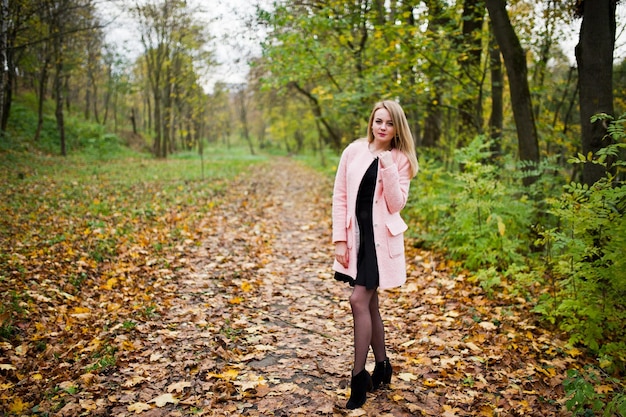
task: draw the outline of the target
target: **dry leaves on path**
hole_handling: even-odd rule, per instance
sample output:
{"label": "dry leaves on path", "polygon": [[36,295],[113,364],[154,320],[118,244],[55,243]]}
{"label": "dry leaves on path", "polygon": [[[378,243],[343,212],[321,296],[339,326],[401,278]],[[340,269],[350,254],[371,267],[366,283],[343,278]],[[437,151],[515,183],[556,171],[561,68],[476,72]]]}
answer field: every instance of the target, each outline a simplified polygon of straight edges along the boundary
{"label": "dry leaves on path", "polygon": [[[463,276],[449,274],[445,260],[407,246],[409,281],[402,288],[381,292],[382,313],[387,327],[387,340],[395,374],[390,387],[369,395],[363,410],[344,410],[352,358],[352,322],[348,300],[350,288],[334,281],[331,274],[330,217],[331,181],[289,159],[276,158],[231,182],[221,200],[197,225],[190,243],[184,247],[185,259],[167,279],[156,280],[150,301],[159,306],[158,313],[130,328],[106,329],[117,363],[106,372],[67,373],[67,382],[58,381],[63,392],[34,406],[42,410],[57,404],[56,415],[157,416],[195,415],[212,416],[305,416],[318,415],[435,416],[516,415],[555,416],[566,415],[561,404],[564,371],[577,361],[578,352],[569,349],[556,337],[534,326],[529,314],[506,298],[490,300]],[[28,408],[13,397],[7,409],[26,415]],[[7,358],[19,355],[18,348],[11,346]],[[76,310],[77,320],[88,311]],[[0,372],[15,372],[4,367]]]}

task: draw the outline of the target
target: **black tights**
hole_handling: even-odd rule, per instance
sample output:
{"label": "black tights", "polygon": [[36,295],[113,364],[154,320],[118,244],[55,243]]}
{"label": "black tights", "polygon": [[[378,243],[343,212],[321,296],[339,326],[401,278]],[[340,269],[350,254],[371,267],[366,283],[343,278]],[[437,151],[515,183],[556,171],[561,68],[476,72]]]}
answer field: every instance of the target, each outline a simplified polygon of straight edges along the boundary
{"label": "black tights", "polygon": [[384,361],[387,357],[386,355],[384,325],[379,310],[379,303],[378,294],[376,289],[369,290],[364,286],[356,285],[350,298],[351,305],[354,323],[354,360],[353,375],[359,374],[365,367],[370,344],[374,353],[375,359],[378,362]]}

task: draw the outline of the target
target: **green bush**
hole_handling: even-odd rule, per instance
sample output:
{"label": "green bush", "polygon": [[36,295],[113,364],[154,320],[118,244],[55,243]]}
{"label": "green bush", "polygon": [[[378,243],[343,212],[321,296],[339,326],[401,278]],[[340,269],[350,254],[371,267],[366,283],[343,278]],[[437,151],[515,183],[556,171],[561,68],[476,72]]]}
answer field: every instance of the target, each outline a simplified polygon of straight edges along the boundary
{"label": "green bush", "polygon": [[599,415],[607,417],[616,416],[626,416],[626,396],[623,392],[623,388],[622,384],[618,379],[612,378],[603,378],[603,384],[598,389],[596,388],[601,382],[597,371],[590,366],[581,371],[577,370],[569,370],[563,384],[567,397],[566,406],[569,411],[573,412],[573,416],[594,416]]}
{"label": "green bush", "polygon": [[[523,264],[529,249],[531,226],[535,216],[533,203],[519,183],[518,178],[510,174],[515,170],[483,162],[491,156],[488,142],[478,136],[468,147],[458,150],[455,155],[453,168],[441,166],[433,167],[426,165],[416,180],[417,190],[413,190],[408,209],[409,216],[419,224],[416,239],[427,246],[445,251],[452,258],[463,262],[463,266],[476,273],[476,277],[484,288],[490,289],[500,284],[500,276],[510,274],[510,268]],[[504,166],[513,166],[511,161]]]}
{"label": "green bush", "polygon": [[[422,171],[415,180],[406,214],[415,227],[411,228],[416,244],[443,251],[449,256],[461,262],[488,293],[499,287],[522,295],[535,305],[535,312],[568,333],[571,343],[584,345],[599,356],[602,367],[618,373],[624,372],[626,361],[626,290],[626,196],[624,147],[626,115],[610,125],[609,132],[615,143],[592,156],[580,155],[570,160],[571,164],[598,163],[610,168],[607,176],[591,186],[576,183],[564,184],[565,170],[548,159],[535,168],[523,167],[516,169],[511,161],[501,161],[501,165],[491,163],[489,145],[481,136],[456,153],[452,166],[445,166],[426,156],[421,161]],[[531,187],[522,187],[519,174],[532,175],[541,174]]]}
{"label": "green bush", "polygon": [[623,126],[626,118],[622,117],[611,125],[610,133],[616,143],[598,153],[593,159],[589,156],[579,155],[569,161],[574,164],[597,163],[609,168],[607,176],[591,186],[573,182],[565,186],[563,194],[558,198],[550,200],[549,212],[558,219],[558,225],[542,232],[539,242],[546,248],[545,264],[554,279],[551,290],[540,299],[535,310],[559,325],[569,334],[572,343],[582,343],[604,359],[604,366],[622,372],[626,363],[626,307],[623,302],[626,297],[626,261],[624,257],[626,246],[626,184],[620,178],[626,162],[620,155],[625,146]]}

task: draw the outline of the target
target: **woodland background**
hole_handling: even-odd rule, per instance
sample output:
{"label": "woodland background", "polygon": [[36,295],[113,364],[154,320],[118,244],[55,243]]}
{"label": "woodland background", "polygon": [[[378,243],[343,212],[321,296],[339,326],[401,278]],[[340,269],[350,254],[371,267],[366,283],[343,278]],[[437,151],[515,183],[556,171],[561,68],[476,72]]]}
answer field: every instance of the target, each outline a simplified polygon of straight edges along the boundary
{"label": "woodland background", "polygon": [[[29,280],[29,240],[37,236],[37,220],[26,233],[17,222],[46,214],[36,204],[46,199],[46,191],[38,188],[17,193],[15,184],[37,174],[39,168],[57,158],[86,168],[94,161],[140,159],[161,161],[181,156],[202,164],[202,178],[216,178],[240,167],[221,165],[222,175],[205,166],[206,149],[227,151],[244,145],[250,155],[314,155],[313,164],[329,176],[343,146],[365,133],[366,119],[374,102],[385,97],[398,100],[407,112],[417,144],[421,170],[412,187],[412,198],[404,216],[410,221],[413,245],[443,254],[490,296],[530,305],[537,324],[566,338],[596,360],[593,366],[571,370],[566,387],[574,413],[626,414],[624,379],[626,360],[626,235],[624,174],[626,65],[624,57],[624,5],[613,0],[582,1],[472,0],[444,1],[318,0],[251,4],[245,26],[250,33],[263,33],[259,56],[246,57],[250,69],[245,83],[205,82],[217,66],[216,39],[205,19],[212,6],[180,1],[113,2],[86,0],[3,1],[0,37],[0,145],[4,183],[0,262],[0,280],[5,288],[0,313],[1,337],[7,348],[24,341],[33,302],[22,284]],[[107,23],[101,7],[121,8],[133,20],[139,47],[133,59],[106,41]],[[117,255],[115,237],[101,235],[88,261],[98,263]],[[581,23],[574,54],[565,49],[566,29]],[[87,275],[72,276],[69,285],[79,289],[81,282],[94,278]],[[143,168],[129,163],[129,178]],[[0,373],[12,373],[10,364],[3,364]],[[51,211],[64,209],[62,199]]]}

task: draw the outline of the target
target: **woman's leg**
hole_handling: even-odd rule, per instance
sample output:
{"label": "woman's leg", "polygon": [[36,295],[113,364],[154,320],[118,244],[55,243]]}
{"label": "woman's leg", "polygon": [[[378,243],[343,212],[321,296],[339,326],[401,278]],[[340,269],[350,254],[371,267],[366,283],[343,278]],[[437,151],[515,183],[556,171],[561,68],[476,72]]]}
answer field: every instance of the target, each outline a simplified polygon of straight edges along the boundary
{"label": "woman's leg", "polygon": [[372,320],[370,306],[372,298],[377,290],[367,290],[365,286],[356,285],[350,298],[350,302],[354,321],[354,358],[353,375],[356,375],[363,370],[365,366],[370,344],[372,340]]}
{"label": "woman's leg", "polygon": [[370,300],[369,309],[371,320],[372,331],[370,344],[371,344],[374,354],[376,362],[384,361],[387,358],[385,344],[385,334],[384,325],[380,314],[378,293],[375,291]]}

